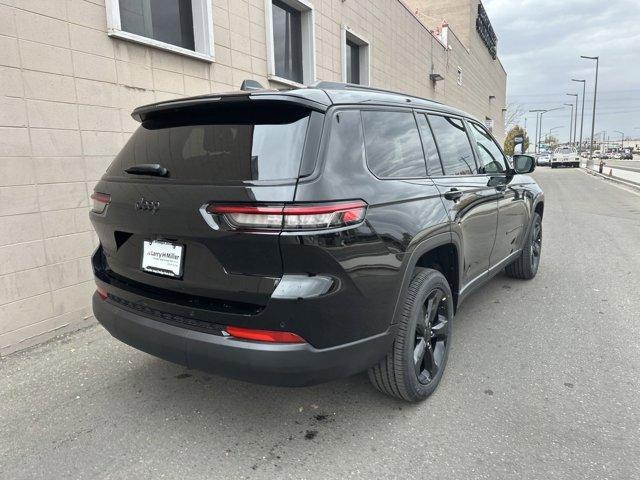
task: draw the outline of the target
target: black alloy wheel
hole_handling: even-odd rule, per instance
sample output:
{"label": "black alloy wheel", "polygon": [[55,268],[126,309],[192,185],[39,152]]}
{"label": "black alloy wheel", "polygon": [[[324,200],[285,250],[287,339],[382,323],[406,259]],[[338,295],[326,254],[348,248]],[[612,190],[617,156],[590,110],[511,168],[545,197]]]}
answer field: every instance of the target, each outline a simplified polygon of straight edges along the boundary
{"label": "black alloy wheel", "polygon": [[386,394],[411,402],[422,401],[434,392],[443,376],[450,348],[454,310],[452,293],[446,277],[439,270],[424,268],[417,268],[413,278],[401,302],[401,315],[397,322],[397,331],[391,351],[376,365],[369,369],[369,377],[374,386]]}
{"label": "black alloy wheel", "polygon": [[437,286],[427,297],[423,303],[423,307],[421,311],[421,318],[416,323],[413,357],[416,375],[419,382],[424,385],[428,385],[432,380],[438,376],[439,371],[444,365],[444,358],[448,346],[450,323],[449,318],[447,294]]}
{"label": "black alloy wheel", "polygon": [[530,254],[531,267],[532,271],[537,271],[539,265],[542,247],[542,224],[541,220],[539,216],[537,216],[532,227],[532,238],[530,244],[531,253]]}
{"label": "black alloy wheel", "polygon": [[532,279],[537,273],[540,263],[542,248],[542,217],[538,212],[534,212],[529,233],[520,255],[514,262],[504,268],[507,275],[513,278],[524,279]]}

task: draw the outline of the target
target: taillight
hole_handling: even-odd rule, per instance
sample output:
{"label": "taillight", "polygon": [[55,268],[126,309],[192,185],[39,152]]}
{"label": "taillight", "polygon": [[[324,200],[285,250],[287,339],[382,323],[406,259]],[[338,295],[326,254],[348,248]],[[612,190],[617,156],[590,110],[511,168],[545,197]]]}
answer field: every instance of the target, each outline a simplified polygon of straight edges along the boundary
{"label": "taillight", "polygon": [[327,204],[310,204],[268,205],[224,204],[209,204],[205,210],[210,214],[222,217],[231,228],[240,229],[275,231],[314,231],[340,228],[359,224],[364,220],[367,206],[365,202],[358,200]]}
{"label": "taillight", "polygon": [[90,196],[93,202],[92,211],[96,213],[103,213],[110,202],[110,195],[108,194],[99,193],[95,192]]}
{"label": "taillight", "polygon": [[231,326],[227,326],[225,329],[228,334],[235,338],[247,340],[275,343],[306,343],[301,337],[293,333],[289,332],[276,331],[253,329],[243,328]]}

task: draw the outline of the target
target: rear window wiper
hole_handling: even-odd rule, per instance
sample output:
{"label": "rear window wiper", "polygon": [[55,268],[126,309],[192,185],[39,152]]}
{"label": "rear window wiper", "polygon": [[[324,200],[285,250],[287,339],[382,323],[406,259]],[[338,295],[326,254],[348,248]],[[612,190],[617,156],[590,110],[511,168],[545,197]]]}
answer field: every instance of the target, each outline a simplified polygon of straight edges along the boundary
{"label": "rear window wiper", "polygon": [[168,176],[169,172],[165,167],[163,167],[159,164],[139,164],[128,167],[124,170],[126,173],[136,175],[145,175],[165,177]]}

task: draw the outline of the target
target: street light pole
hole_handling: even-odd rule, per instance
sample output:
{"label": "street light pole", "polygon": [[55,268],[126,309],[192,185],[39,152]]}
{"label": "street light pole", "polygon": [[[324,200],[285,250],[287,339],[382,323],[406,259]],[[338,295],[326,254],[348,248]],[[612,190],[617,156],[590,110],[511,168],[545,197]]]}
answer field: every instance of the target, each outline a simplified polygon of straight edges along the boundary
{"label": "street light pole", "polygon": [[598,70],[599,68],[599,56],[593,56],[595,57],[587,56],[581,56],[581,58],[586,59],[595,60],[596,62],[595,82],[594,91],[594,97],[592,118],[592,122],[591,133],[592,133],[590,145],[590,151],[589,160],[587,164],[587,168],[593,168],[593,136],[595,128],[596,105],[597,95]]}
{"label": "street light pole", "polygon": [[549,130],[546,137],[548,139],[550,138],[552,134],[555,130],[563,128],[563,126],[557,126],[550,129]]}
{"label": "street light pole", "polygon": [[539,113],[545,111],[540,109],[535,109],[537,110],[529,110],[530,113],[536,113],[536,125],[534,139],[535,142],[534,153],[539,153],[538,136],[539,115]]}
{"label": "street light pole", "polygon": [[537,141],[537,142],[539,146],[542,140],[542,128],[543,116],[546,111],[542,111],[541,113],[540,111],[540,120],[539,135]]}
{"label": "street light pole", "polygon": [[571,139],[571,132],[572,132],[574,127],[573,124],[573,109],[574,105],[571,103],[567,103],[563,104],[563,105],[571,107],[570,122],[569,138],[569,142],[567,142],[571,145],[572,144]]}
{"label": "street light pole", "polygon": [[538,138],[538,142],[539,144],[540,140],[542,132],[542,118],[544,114],[549,112],[563,109],[563,107],[558,107],[553,109],[541,110],[540,113],[540,137]]}
{"label": "street light pole", "polygon": [[[574,127],[577,127],[577,115],[578,99],[579,95],[577,94],[567,94],[567,96],[571,96],[575,97],[575,113],[576,117],[575,120]],[[573,140],[574,145],[575,143],[576,137],[575,130],[573,136],[574,136]],[[573,113],[573,108],[572,111]]]}
{"label": "street light pole", "polygon": [[621,131],[615,131],[614,129],[614,132],[621,134],[621,150],[624,150],[624,133]]}
{"label": "street light pole", "polygon": [[[583,133],[584,111],[585,100],[586,86],[586,80],[582,79],[572,79],[572,81],[577,82],[581,82],[583,85],[582,106],[581,113],[580,136],[579,139],[579,144],[578,151],[581,151],[582,147]],[[577,110],[576,112],[576,117],[577,115]]]}

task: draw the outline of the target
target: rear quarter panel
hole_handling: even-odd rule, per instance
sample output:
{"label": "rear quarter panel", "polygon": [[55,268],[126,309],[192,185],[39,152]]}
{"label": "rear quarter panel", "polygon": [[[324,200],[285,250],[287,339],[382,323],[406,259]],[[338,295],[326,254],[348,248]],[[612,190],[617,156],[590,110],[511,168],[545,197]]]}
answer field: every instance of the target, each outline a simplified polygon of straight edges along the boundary
{"label": "rear quarter panel", "polygon": [[[341,287],[329,301],[323,300],[320,314],[311,315],[315,302],[306,300],[299,305],[299,312],[303,315],[308,312],[313,321],[322,325],[321,342],[327,344],[334,343],[336,335],[344,342],[384,332],[393,321],[394,312],[409,254],[420,244],[436,234],[443,233],[450,239],[448,217],[436,186],[430,179],[379,180],[367,168],[359,123],[359,112],[336,109],[327,113],[317,168],[313,175],[299,181],[295,197],[296,202],[317,202],[356,199],[364,200],[369,205],[365,222],[358,227],[340,232],[318,235],[281,236],[284,273],[329,273],[340,279]],[[338,128],[341,132],[339,138],[331,136]],[[340,123],[335,117],[340,114]]]}

